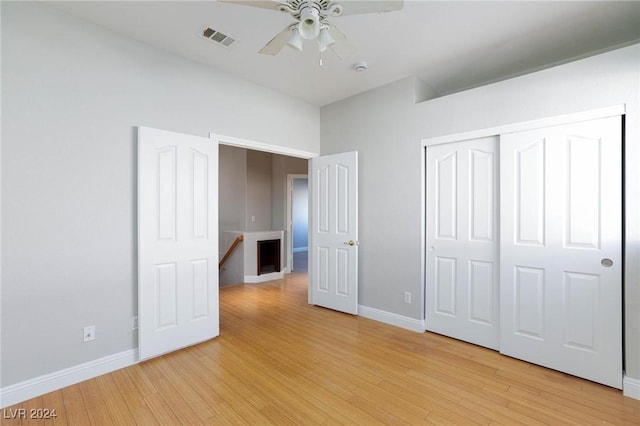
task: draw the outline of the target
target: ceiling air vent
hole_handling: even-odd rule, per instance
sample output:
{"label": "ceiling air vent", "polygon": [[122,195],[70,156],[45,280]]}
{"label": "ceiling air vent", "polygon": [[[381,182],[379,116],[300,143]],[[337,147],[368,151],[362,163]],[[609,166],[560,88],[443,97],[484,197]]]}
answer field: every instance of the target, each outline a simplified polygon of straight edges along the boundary
{"label": "ceiling air vent", "polygon": [[207,28],[202,33],[203,37],[222,45],[228,47],[237,40],[226,35],[211,28]]}

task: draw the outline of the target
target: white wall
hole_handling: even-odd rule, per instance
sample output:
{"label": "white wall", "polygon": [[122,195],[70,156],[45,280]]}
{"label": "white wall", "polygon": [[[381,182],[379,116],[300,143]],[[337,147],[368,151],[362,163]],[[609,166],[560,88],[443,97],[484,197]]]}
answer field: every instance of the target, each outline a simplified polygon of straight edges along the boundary
{"label": "white wall", "polygon": [[639,111],[640,95],[640,44],[513,79],[413,105],[415,80],[407,79],[321,108],[321,154],[359,150],[360,166],[360,266],[360,304],[416,319],[423,318],[422,297],[414,297],[411,304],[402,303],[402,291],[410,291],[415,295],[422,294],[421,263],[422,190],[421,175],[422,139],[623,104],[627,106],[626,147],[626,226],[625,291],[626,373],[633,378],[640,378],[640,169]]}
{"label": "white wall", "polygon": [[[319,152],[319,112],[316,107],[119,36],[38,3],[2,2],[2,303],[2,387],[137,347],[136,333],[131,330],[131,319],[137,313],[136,178],[136,126],[146,126],[205,136],[211,132],[311,152]],[[96,325],[96,341],[82,344],[82,326]],[[281,126],[282,115],[291,118],[288,126]]]}

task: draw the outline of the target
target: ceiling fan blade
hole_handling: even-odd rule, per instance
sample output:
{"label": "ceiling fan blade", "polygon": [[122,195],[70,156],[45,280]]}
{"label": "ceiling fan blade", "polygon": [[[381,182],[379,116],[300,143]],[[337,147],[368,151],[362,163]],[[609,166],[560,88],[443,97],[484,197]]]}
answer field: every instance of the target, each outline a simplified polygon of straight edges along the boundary
{"label": "ceiling fan blade", "polygon": [[295,24],[288,26],[283,30],[279,33],[260,50],[259,53],[264,54],[273,55],[277,55],[287,43],[290,38],[292,34],[292,27],[295,28]]}
{"label": "ceiling fan blade", "polygon": [[358,14],[389,12],[399,10],[403,8],[403,0],[346,0],[339,3],[342,7],[342,11],[339,16]]}
{"label": "ceiling fan blade", "polygon": [[286,1],[270,0],[218,0],[216,1],[227,3],[242,5],[267,9],[273,10],[277,10],[278,6],[285,4],[286,6],[287,2]]}
{"label": "ceiling fan blade", "polygon": [[328,30],[330,35],[336,41],[330,47],[334,52],[339,59],[345,59],[349,57],[354,54],[358,49],[349,43],[345,35],[333,25],[330,25]]}

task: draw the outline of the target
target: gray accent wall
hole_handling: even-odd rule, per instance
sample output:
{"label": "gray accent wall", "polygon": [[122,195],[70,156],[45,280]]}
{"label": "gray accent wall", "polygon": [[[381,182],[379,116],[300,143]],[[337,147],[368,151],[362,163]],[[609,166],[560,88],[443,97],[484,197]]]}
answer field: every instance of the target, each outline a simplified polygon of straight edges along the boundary
{"label": "gray accent wall", "polygon": [[[1,374],[0,386],[4,387],[137,347],[137,331],[132,330],[132,318],[137,312],[137,159],[136,126],[147,126],[207,137],[211,132],[309,152],[319,152],[319,108],[126,38],[37,2],[2,2],[2,171]],[[82,343],[83,326],[96,325],[96,341]],[[289,117],[290,123],[283,127],[281,117]]]}
{"label": "gray accent wall", "polygon": [[[225,231],[246,231],[247,201],[247,150],[239,148],[223,145],[219,145],[219,169],[218,173],[219,179],[219,198],[218,202],[219,208],[219,231],[221,235]],[[218,250],[221,258],[228,247],[220,245]]]}
{"label": "gray accent wall", "polygon": [[[219,190],[218,209],[219,231],[219,261],[223,257],[237,236],[245,230],[247,203],[247,150],[225,145],[219,145],[219,159],[218,182]],[[219,286],[242,282],[244,275],[244,266],[242,256],[242,248],[240,245],[228,259],[219,274]],[[228,231],[237,231],[232,233]]]}
{"label": "gray accent wall", "polygon": [[[424,297],[422,293],[422,160],[423,156],[422,139],[448,135],[624,104],[627,109],[626,121],[625,266],[625,355],[627,376],[640,379],[640,167],[640,45],[634,45],[512,79],[416,104],[415,88],[421,85],[413,79],[406,79],[321,108],[321,155],[354,150],[359,151],[359,229],[360,233],[359,260],[359,304],[419,320],[424,319]],[[405,304],[402,297],[404,290],[414,294],[413,303]]]}
{"label": "gray accent wall", "polygon": [[247,206],[245,231],[262,231],[271,230],[272,222],[272,164],[271,153],[247,150],[247,190],[246,194]]}

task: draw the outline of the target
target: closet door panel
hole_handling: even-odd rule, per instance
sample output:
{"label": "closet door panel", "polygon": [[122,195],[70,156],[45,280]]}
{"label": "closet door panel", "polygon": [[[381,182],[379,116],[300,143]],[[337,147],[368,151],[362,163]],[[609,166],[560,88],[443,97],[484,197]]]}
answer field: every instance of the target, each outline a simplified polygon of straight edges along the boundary
{"label": "closet door panel", "polygon": [[426,147],[427,222],[426,227],[427,255],[426,260],[426,322],[428,330],[494,349],[498,348],[498,272],[497,157],[497,137],[493,137]]}
{"label": "closet door panel", "polygon": [[500,140],[501,214],[500,270],[501,280],[500,315],[500,351],[508,355],[618,388],[622,387],[622,290],[621,133],[622,125],[620,116],[502,135]]}

